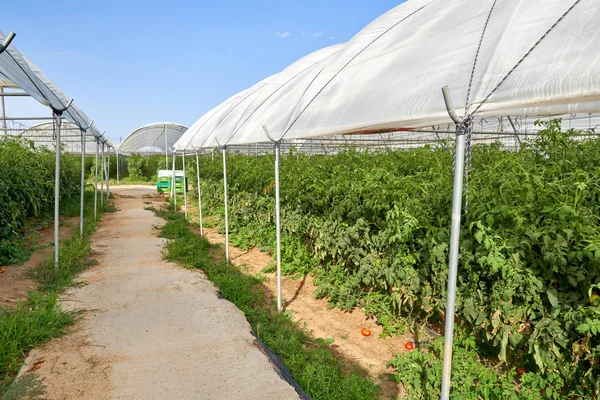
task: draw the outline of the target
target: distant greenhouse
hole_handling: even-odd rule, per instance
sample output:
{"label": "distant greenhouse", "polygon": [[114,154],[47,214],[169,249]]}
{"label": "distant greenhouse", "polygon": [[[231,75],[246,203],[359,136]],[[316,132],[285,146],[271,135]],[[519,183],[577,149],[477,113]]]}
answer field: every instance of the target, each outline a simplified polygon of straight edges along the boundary
{"label": "distant greenhouse", "polygon": [[157,122],[140,127],[129,134],[118,146],[119,153],[123,154],[132,153],[148,155],[168,153],[172,152],[175,144],[187,130],[188,128],[180,124],[168,122]]}
{"label": "distant greenhouse", "polygon": [[[32,141],[35,147],[46,147],[50,149],[54,149],[55,145],[56,128],[54,122],[45,122],[30,127],[19,133],[18,136]],[[76,154],[81,154],[82,148],[82,136],[81,129],[76,125],[70,122],[64,121],[61,130],[61,140],[62,150],[67,153]],[[86,135],[86,148],[85,150],[88,155],[92,155],[96,152],[97,140],[94,136]]]}

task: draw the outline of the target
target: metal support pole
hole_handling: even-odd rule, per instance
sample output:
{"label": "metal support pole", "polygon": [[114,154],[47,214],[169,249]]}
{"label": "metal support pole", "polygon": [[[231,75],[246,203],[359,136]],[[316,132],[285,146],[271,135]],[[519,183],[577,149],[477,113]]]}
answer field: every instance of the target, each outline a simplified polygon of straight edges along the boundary
{"label": "metal support pole", "polygon": [[116,174],[117,184],[119,183],[120,179],[120,164],[119,166],[120,160],[119,153],[120,152],[116,151]]}
{"label": "metal support pole", "polygon": [[59,213],[60,201],[60,178],[61,134],[62,116],[55,113],[57,123],[56,146],[55,151],[56,155],[55,168],[55,199],[54,222],[54,265],[55,271],[58,271],[59,265],[59,237],[60,217]]}
{"label": "metal support pole", "polygon": [[196,152],[197,176],[197,180],[198,200],[199,216],[200,232],[200,236],[204,238],[203,231],[202,208],[201,193],[200,176],[199,157],[198,152]]}
{"label": "metal support pole", "polygon": [[104,192],[105,162],[105,145],[106,144],[102,143],[102,152],[101,177],[100,199],[101,208],[102,206],[103,208],[104,198]]}
{"label": "metal support pole", "polygon": [[80,205],[80,237],[83,237],[84,213],[84,207],[85,185],[85,160],[86,132],[83,130],[81,130],[81,136],[82,134],[81,141],[82,145],[81,152],[81,182]]}
{"label": "metal support pole", "polygon": [[50,117],[5,117],[7,118],[2,118],[2,120],[11,121],[48,121],[53,119]]}
{"label": "metal support pole", "polygon": [[174,203],[174,210],[177,211],[177,203],[176,182],[176,155],[177,154],[173,153],[172,166],[172,183],[171,187],[172,195]]}
{"label": "metal support pole", "polygon": [[281,279],[281,236],[280,213],[280,183],[279,179],[280,157],[280,144],[276,143],[274,147],[275,157],[275,203],[276,225],[276,243],[277,247],[276,249],[277,271],[277,307],[278,313],[282,311]]}
{"label": "metal support pole", "polygon": [[508,119],[512,127],[514,132],[515,132],[515,138],[519,146],[521,145],[521,141],[519,137],[518,130],[517,130],[513,121],[511,117],[509,116],[508,115]]}
{"label": "metal support pole", "polygon": [[183,178],[184,180],[183,184],[184,188],[184,215],[187,220],[188,213],[187,206],[187,188],[186,171],[185,156],[185,152],[184,150],[182,157]]}
{"label": "metal support pole", "polygon": [[228,206],[227,183],[227,177],[226,154],[226,149],[225,145],[222,149],[223,161],[223,171],[224,193],[224,201],[225,223],[225,241],[226,261],[229,265],[229,243],[228,210]]}
{"label": "metal support pole", "polygon": [[165,169],[169,168],[168,167],[168,134],[166,130],[167,129],[164,129],[165,139]]}
{"label": "metal support pole", "polygon": [[451,376],[452,352],[454,324],[456,293],[457,275],[457,267],[459,248],[459,243],[461,222],[462,200],[464,166],[465,138],[464,134],[456,135],[456,159],[454,177],[452,212],[452,219],[450,245],[448,278],[446,316],[444,340],[444,354],[442,384],[442,393],[441,400],[449,400]]}
{"label": "metal support pole", "polygon": [[[175,169],[175,163],[173,158],[171,164],[172,165],[171,170],[172,168],[171,182],[169,190],[169,193],[170,197],[173,197],[174,191],[174,187]],[[168,168],[168,161],[167,164],[166,168]]]}
{"label": "metal support pole", "polygon": [[94,219],[96,222],[97,218],[97,214],[98,192],[98,178],[99,156],[99,142],[100,141],[96,140],[95,164],[95,174],[94,195]]}
{"label": "metal support pole", "polygon": [[[442,378],[441,400],[449,400],[451,382],[452,353],[454,325],[457,277],[459,247],[462,209],[462,198],[466,141],[465,134],[457,129],[456,133],[454,179],[452,210],[451,235],[450,241],[446,312],[444,342],[444,352]],[[455,122],[460,120],[454,111],[447,86],[443,90],[444,97],[449,114]]]}
{"label": "metal support pole", "polygon": [[107,191],[106,195],[107,203],[108,205],[108,202],[110,194],[110,186],[109,182],[110,178],[110,165],[111,153],[111,149],[109,146],[107,149],[107,158],[106,167],[107,171],[106,176],[106,185]]}
{"label": "metal support pole", "polygon": [[4,87],[0,87],[0,91],[1,99],[0,98],[1,104],[1,109],[2,115],[1,113],[2,119],[2,124],[4,132],[4,136],[7,136],[7,130],[6,113],[5,102],[4,91]]}
{"label": "metal support pole", "polygon": [[[4,87],[0,87],[1,104],[2,120],[3,124],[4,136],[7,136],[7,128],[6,117],[5,100]],[[14,32],[10,32],[1,45],[0,43],[0,54],[4,52],[13,40],[15,36]]]}
{"label": "metal support pole", "polygon": [[0,97],[29,97],[31,96],[27,93],[23,92],[11,92],[1,93],[1,90],[0,93]]}

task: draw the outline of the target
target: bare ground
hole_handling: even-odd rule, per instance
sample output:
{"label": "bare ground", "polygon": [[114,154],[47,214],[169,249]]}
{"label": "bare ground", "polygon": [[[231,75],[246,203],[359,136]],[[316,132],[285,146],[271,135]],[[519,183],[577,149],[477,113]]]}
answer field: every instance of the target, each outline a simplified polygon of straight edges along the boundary
{"label": "bare ground", "polygon": [[68,291],[62,298],[63,308],[86,311],[71,333],[31,352],[21,373],[36,372],[45,382],[48,399],[224,399],[292,399],[299,398],[293,387],[279,377],[265,355],[255,346],[250,327],[243,314],[233,304],[218,298],[216,287],[199,272],[186,270],[163,260],[161,253],[163,240],[157,237],[153,226],[163,224],[162,220],[144,209],[144,201],[153,192],[154,187],[114,186],[111,191],[117,195],[116,204],[119,212],[105,215],[91,243],[99,264],[81,275],[80,279],[85,285]]}
{"label": "bare ground", "polygon": [[[27,274],[28,271],[50,257],[54,250],[54,246],[46,247],[50,244],[53,244],[54,238],[53,226],[41,228],[34,236],[35,238],[28,247],[37,249],[33,251],[29,259],[22,264],[14,264],[2,266],[0,276],[0,307],[12,308],[20,301],[27,298],[27,291],[35,288],[36,284]],[[70,218],[62,220],[59,233],[61,239],[67,238],[71,236],[73,229],[77,229],[79,218]],[[39,248],[41,246],[47,246]]]}
{"label": "bare ground", "polygon": [[[405,351],[404,344],[414,341],[414,337],[408,333],[402,336],[388,337],[384,339],[379,337],[383,329],[371,318],[367,317],[363,310],[355,309],[349,312],[329,307],[327,300],[315,298],[315,287],[312,276],[305,276],[300,280],[289,277],[282,277],[282,299],[284,310],[293,311],[293,319],[303,325],[317,338],[332,338],[336,340],[332,346],[336,353],[345,359],[368,370],[373,378],[380,381],[384,389],[384,397],[389,398],[403,397],[404,389],[390,380],[392,371],[387,368],[387,362],[391,360],[395,354]],[[274,262],[271,255],[256,248],[245,250],[230,246],[230,257],[232,264],[247,267],[249,273],[258,274],[268,265]],[[224,245],[225,237],[214,228],[203,227],[205,236],[211,243]],[[268,279],[264,286],[266,292],[271,296],[276,297],[276,274],[264,274]],[[189,219],[198,221],[197,207],[188,205]],[[366,337],[361,334],[362,327],[371,330],[371,335]]]}

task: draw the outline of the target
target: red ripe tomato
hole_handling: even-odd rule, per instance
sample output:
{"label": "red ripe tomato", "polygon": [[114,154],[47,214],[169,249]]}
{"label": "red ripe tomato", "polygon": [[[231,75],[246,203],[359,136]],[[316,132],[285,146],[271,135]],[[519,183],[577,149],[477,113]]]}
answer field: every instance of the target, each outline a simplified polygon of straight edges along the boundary
{"label": "red ripe tomato", "polygon": [[520,367],[516,369],[518,370],[517,371],[519,375],[523,375],[528,372],[527,371],[525,368]]}
{"label": "red ripe tomato", "polygon": [[369,336],[371,335],[371,331],[370,330],[366,328],[362,328],[361,330],[361,334],[364,336]]}
{"label": "red ripe tomato", "polygon": [[415,347],[414,343],[412,342],[407,342],[405,345],[405,349],[409,351],[412,351]]}

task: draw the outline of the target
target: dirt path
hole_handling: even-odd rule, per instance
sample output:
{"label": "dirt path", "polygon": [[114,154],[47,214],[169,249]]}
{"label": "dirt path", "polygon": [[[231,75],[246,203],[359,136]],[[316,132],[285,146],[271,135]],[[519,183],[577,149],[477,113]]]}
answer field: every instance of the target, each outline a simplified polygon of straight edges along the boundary
{"label": "dirt path", "polygon": [[100,264],[81,275],[81,279],[87,285],[68,291],[62,300],[64,308],[87,311],[70,334],[32,352],[23,371],[33,370],[45,380],[48,400],[57,399],[290,399],[299,398],[293,387],[279,377],[268,359],[254,343],[250,327],[243,314],[229,302],[218,298],[216,289],[201,273],[183,269],[163,260],[161,253],[164,240],[157,238],[154,226],[164,223],[150,211],[144,210],[144,195],[153,191],[153,187],[113,186],[111,192],[118,195],[116,202],[118,212],[106,215],[93,239],[92,246]]}
{"label": "dirt path", "polygon": [[[374,379],[379,380],[384,389],[384,398],[396,398],[404,394],[403,388],[390,380],[392,371],[387,368],[387,362],[391,360],[394,355],[405,350],[404,345],[414,338],[409,334],[381,339],[379,335],[383,329],[372,319],[368,318],[362,310],[354,310],[346,312],[336,308],[330,308],[326,299],[315,299],[315,288],[312,276],[306,276],[299,280],[288,277],[282,277],[282,301],[284,310],[293,312],[293,319],[306,327],[315,338],[331,338],[335,340],[332,348],[345,359],[368,370]],[[255,248],[248,251],[230,246],[230,255],[232,264],[247,267],[250,273],[258,274],[268,265],[274,262],[270,255]],[[219,234],[215,228],[204,228],[206,238],[211,242],[217,244],[225,244],[224,235]],[[276,274],[264,274],[268,279],[264,286],[267,293],[274,297],[276,296]],[[366,337],[361,334],[362,327],[371,330],[371,335]]]}

